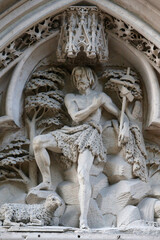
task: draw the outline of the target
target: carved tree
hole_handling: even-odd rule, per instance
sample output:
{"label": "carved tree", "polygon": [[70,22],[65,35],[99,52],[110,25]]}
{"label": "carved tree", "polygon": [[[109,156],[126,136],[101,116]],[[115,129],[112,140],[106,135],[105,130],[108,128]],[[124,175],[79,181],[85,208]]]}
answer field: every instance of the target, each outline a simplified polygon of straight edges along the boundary
{"label": "carved tree", "polygon": [[[45,70],[41,70],[34,72],[31,78],[27,83],[25,89],[25,118],[27,125],[28,133],[28,137],[30,140],[29,154],[33,156],[33,140],[35,136],[40,134],[44,132],[47,133],[47,131],[52,131],[56,129],[61,128],[67,122],[67,118],[63,109],[64,95],[62,89],[64,86],[64,81],[67,77],[68,73],[59,68],[55,67],[51,67]],[[37,167],[35,161],[29,164],[29,175],[32,180],[33,186],[37,184]]]}
{"label": "carved tree", "polygon": [[26,85],[25,92],[25,110],[26,120],[28,127],[28,134],[30,141],[30,154],[33,155],[33,149],[32,145],[33,139],[36,135],[40,134],[47,130],[54,130],[63,126],[65,119],[65,113],[63,109],[64,94],[61,90],[64,85],[64,80],[66,77],[66,73],[61,69],[52,67],[46,70],[33,73],[32,77]]}
{"label": "carved tree", "polygon": [[160,172],[160,146],[156,145],[158,144],[148,143],[147,141],[146,145],[147,155],[148,155],[147,160],[147,164],[149,173],[149,177],[151,178],[158,172]]}
{"label": "carved tree", "polygon": [[29,154],[29,140],[24,137],[20,137],[13,140],[2,147],[1,146],[0,153],[0,182],[3,183],[8,181],[21,182],[25,184],[28,190],[30,187],[31,181],[29,177],[27,176],[27,172],[26,170],[25,172],[23,167],[24,163],[32,161],[33,159]]}
{"label": "carved tree", "polygon": [[125,112],[128,117],[132,122],[136,119],[140,119],[142,111],[141,112],[142,91],[140,87],[140,83],[138,75],[134,71],[130,70],[130,75],[127,75],[127,70],[125,69],[109,69],[104,72],[102,79],[106,80],[105,86],[105,90],[109,89],[116,92],[118,97],[122,103],[123,97],[124,96],[126,96],[126,101]]}
{"label": "carved tree", "polygon": [[125,69],[107,69],[103,74],[102,79],[104,79],[108,82],[105,83],[105,89],[109,89],[117,92],[118,96],[121,100],[120,90],[119,85],[122,84],[121,82],[123,82],[123,87],[124,86],[128,89],[133,96],[134,98],[134,100],[141,100],[142,98],[142,92],[139,83],[139,79],[137,75],[134,71],[131,70],[130,73],[130,75],[133,79],[134,77],[134,82],[124,81],[124,79],[121,79],[127,74],[127,70]]}
{"label": "carved tree", "polygon": [[[122,108],[128,117],[130,121],[130,125],[129,138],[127,143],[122,143],[122,146],[125,152],[125,157],[127,162],[133,166],[133,172],[134,176],[138,177],[145,182],[147,179],[147,172],[146,163],[147,155],[144,142],[143,137],[141,130],[138,125],[133,121],[140,119],[141,109],[142,92],[140,87],[139,80],[137,74],[133,71],[130,72],[125,70],[117,69],[110,69],[105,71],[102,77],[106,81],[105,85],[105,89],[109,89],[117,92],[118,97],[122,102]],[[123,109],[123,102],[125,96],[126,102]]]}

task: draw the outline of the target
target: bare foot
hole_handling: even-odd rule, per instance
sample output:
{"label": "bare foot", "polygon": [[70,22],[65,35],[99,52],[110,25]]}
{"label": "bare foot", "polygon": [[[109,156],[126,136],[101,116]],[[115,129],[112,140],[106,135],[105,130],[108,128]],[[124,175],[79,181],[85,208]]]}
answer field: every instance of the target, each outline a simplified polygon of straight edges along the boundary
{"label": "bare foot", "polygon": [[87,223],[88,222],[83,221],[81,222],[80,223],[80,229],[90,229]]}
{"label": "bare foot", "polygon": [[47,182],[43,182],[41,183],[35,187],[31,188],[32,192],[34,190],[52,190],[51,185],[51,184]]}

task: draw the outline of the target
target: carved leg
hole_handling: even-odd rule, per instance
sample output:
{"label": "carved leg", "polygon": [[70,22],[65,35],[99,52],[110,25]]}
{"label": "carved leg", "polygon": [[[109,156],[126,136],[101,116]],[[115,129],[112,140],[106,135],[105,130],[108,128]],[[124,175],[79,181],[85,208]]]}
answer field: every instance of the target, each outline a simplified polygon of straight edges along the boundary
{"label": "carved leg", "polygon": [[44,135],[41,135],[34,138],[33,142],[33,146],[36,162],[42,175],[43,182],[34,188],[34,190],[50,190],[51,188],[51,182],[50,163],[50,158],[47,149],[51,150],[51,151],[60,153],[61,151],[58,147],[55,138],[51,135],[53,134],[48,134]]}
{"label": "carved leg", "polygon": [[11,221],[13,214],[11,210],[9,208],[9,210],[5,212],[5,218],[3,224],[5,226],[10,226],[14,225],[12,221],[11,223]]}
{"label": "carved leg", "polygon": [[26,224],[29,226],[44,226],[44,221],[42,218],[41,220],[34,218],[31,217],[30,219],[30,223]]}
{"label": "carved leg", "polygon": [[88,229],[87,218],[89,207],[90,200],[91,194],[90,175],[90,170],[93,163],[94,158],[91,152],[87,149],[84,152],[79,154],[78,163],[78,168],[77,168],[79,184],[80,185],[79,190],[79,198],[81,215],[80,218],[80,228],[84,229]]}

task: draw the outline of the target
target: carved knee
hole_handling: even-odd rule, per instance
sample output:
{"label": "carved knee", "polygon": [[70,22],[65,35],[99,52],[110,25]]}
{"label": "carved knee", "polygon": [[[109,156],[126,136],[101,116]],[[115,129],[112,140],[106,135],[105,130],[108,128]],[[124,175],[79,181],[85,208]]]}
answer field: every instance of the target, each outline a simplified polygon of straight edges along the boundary
{"label": "carved knee", "polygon": [[40,136],[36,136],[35,138],[34,136],[33,143],[33,148],[35,151],[41,148],[41,137]]}
{"label": "carved knee", "polygon": [[78,173],[78,177],[79,183],[83,184],[84,185],[88,184],[89,182],[89,173],[83,169],[79,172]]}

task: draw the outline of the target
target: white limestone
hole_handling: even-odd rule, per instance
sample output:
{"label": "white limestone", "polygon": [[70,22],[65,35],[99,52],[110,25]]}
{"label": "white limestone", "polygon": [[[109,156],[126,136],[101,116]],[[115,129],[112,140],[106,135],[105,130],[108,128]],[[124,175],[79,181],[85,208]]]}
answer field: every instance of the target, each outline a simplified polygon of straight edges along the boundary
{"label": "white limestone", "polygon": [[128,180],[133,178],[132,168],[130,164],[125,161],[124,157],[119,154],[117,155],[112,155],[108,156],[108,160],[106,164],[105,163],[104,171],[107,176],[108,176],[108,181],[109,179],[110,184],[113,184],[118,182],[122,180]]}
{"label": "white limestone", "polygon": [[117,218],[117,226],[120,227],[129,225],[129,224],[139,220],[141,220],[141,218],[139,210],[137,207],[130,205],[127,206],[122,210],[118,213]]}
{"label": "white limestone", "polygon": [[97,177],[93,176],[90,177],[90,180],[92,188],[92,195],[91,193],[92,198],[96,198],[99,192],[104,188],[108,186],[108,180],[106,176],[107,175],[105,175],[102,173],[100,173]]}
{"label": "white limestone", "polygon": [[[30,237],[29,230],[35,238],[80,238],[83,232],[83,238],[94,239],[105,238],[108,233],[111,239],[133,239],[153,237],[159,235],[160,219],[160,148],[159,144],[160,108],[159,74],[160,70],[159,49],[160,45],[159,34],[136,16],[116,4],[124,4],[123,0],[117,1],[103,0],[87,0],[86,6],[78,0],[40,1],[33,0],[30,6],[27,2],[20,1],[18,5],[1,16],[2,29],[0,29],[0,88],[0,238],[13,239],[15,232],[22,232],[15,235],[21,239]],[[14,19],[15,11],[19,11]],[[70,233],[74,232],[75,236]]]}
{"label": "white limestone", "polygon": [[60,183],[57,188],[57,191],[58,193],[65,202],[67,204],[78,204],[79,202],[78,197],[79,185],[78,183],[74,183],[67,181],[63,181],[65,182]]}
{"label": "white limestone", "polygon": [[123,180],[118,183],[112,185],[102,190],[97,197],[97,199],[98,205],[101,210],[103,214],[107,214],[111,213],[115,215],[117,215],[122,209],[128,205],[134,205],[139,203],[144,197],[148,195],[151,189],[149,184],[137,179],[133,179],[131,180]]}
{"label": "white limestone", "polygon": [[54,211],[58,208],[57,207],[61,205],[60,199],[52,195],[49,195],[46,199],[45,203],[43,204],[36,204],[32,205],[22,204],[13,204],[15,203],[6,204],[2,205],[0,209],[0,220],[3,220],[3,225],[5,226],[9,226],[17,224],[19,225],[24,224],[37,225],[43,226],[44,225],[53,225],[52,220]]}

